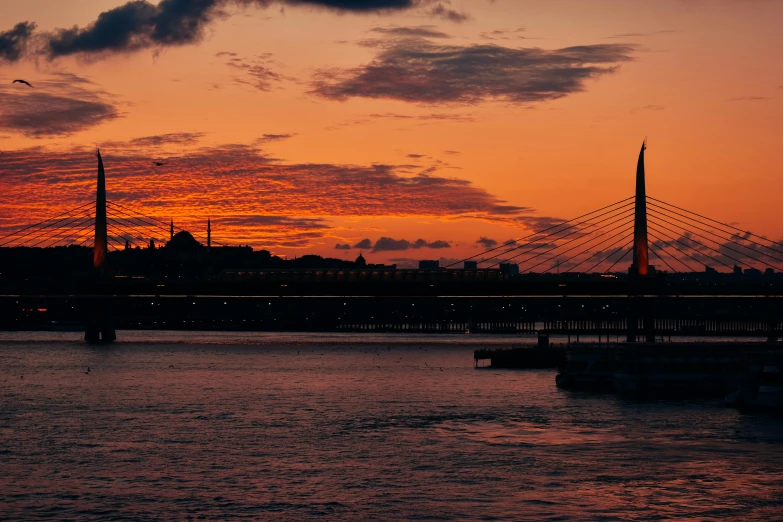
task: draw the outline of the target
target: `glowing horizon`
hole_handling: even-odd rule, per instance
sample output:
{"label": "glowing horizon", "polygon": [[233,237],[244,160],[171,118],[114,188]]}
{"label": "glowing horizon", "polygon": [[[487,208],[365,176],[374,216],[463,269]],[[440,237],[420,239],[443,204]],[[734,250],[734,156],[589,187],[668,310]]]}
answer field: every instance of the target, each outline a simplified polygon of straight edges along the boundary
{"label": "glowing horizon", "polygon": [[[567,219],[633,195],[635,161],[639,143],[648,136],[647,193],[776,240],[781,237],[777,155],[783,112],[783,77],[773,64],[780,62],[783,39],[774,20],[783,19],[783,3],[715,1],[697,5],[670,1],[640,6],[612,0],[568,1],[360,2],[338,9],[325,2],[209,0],[182,25],[167,10],[171,0],[149,4],[129,38],[108,39],[100,31],[101,13],[129,10],[124,1],[60,2],[31,1],[0,6],[0,140],[0,182],[5,198],[0,217],[0,233],[4,234],[94,199],[96,143],[105,156],[108,198],[205,236],[208,217],[214,242],[249,245],[290,257],[307,253],[353,260],[362,250],[370,262],[412,263],[417,259],[462,259],[509,239],[522,237],[541,224]],[[34,86],[10,83],[21,77]]]}

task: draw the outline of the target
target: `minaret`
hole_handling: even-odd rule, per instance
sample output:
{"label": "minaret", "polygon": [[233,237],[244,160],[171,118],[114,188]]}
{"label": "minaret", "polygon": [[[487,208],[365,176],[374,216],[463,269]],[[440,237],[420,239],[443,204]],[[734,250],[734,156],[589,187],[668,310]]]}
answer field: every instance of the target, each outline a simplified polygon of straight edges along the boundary
{"label": "minaret", "polygon": [[170,240],[173,240],[174,234],[174,229],[173,218],[171,218],[170,227]]}
{"label": "minaret", "polygon": [[95,231],[94,244],[94,267],[102,271],[105,267],[108,246],[107,231],[106,199],[105,178],[104,166],[102,160],[99,149],[95,152],[98,159],[98,179],[96,197]]}
{"label": "minaret", "polygon": [[633,262],[631,269],[631,275],[643,277],[647,276],[649,271],[649,260],[647,226],[645,174],[644,155],[646,148],[646,140],[642,145],[638,160],[636,178],[635,214],[634,227]]}
{"label": "minaret", "polygon": [[207,247],[211,249],[211,220],[212,219],[208,218],[207,235]]}

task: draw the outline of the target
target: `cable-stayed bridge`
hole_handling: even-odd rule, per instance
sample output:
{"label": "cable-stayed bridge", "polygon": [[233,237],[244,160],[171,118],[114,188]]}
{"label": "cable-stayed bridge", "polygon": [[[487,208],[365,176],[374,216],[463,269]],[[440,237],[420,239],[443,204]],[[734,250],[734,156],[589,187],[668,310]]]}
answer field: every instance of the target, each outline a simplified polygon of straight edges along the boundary
{"label": "cable-stayed bridge", "polygon": [[[400,270],[388,267],[320,268],[293,270],[231,266],[224,270],[133,276],[133,264],[142,253],[176,246],[175,235],[184,232],[172,222],[146,215],[107,196],[103,159],[98,155],[98,180],[95,200],[46,220],[26,226],[0,238],[0,255],[34,256],[53,251],[71,251],[74,258],[90,256],[93,269],[89,277],[69,277],[46,281],[0,278],[8,315],[18,318],[20,310],[55,309],[72,324],[78,323],[78,314],[86,315],[88,340],[113,340],[113,325],[119,321],[125,327],[191,327],[265,329],[318,329],[372,331],[543,331],[627,335],[629,340],[690,332],[701,335],[761,335],[776,339],[781,330],[779,297],[783,284],[783,244],[645,194],[644,145],[637,163],[635,195],[568,220],[542,227],[519,239],[509,241],[437,270]],[[181,269],[189,263],[215,267],[234,251],[211,240],[211,223],[207,220],[206,234],[184,245],[187,255],[176,257]],[[169,303],[169,319],[138,307],[136,299],[159,309],[163,301]],[[242,297],[240,309],[231,303]]]}

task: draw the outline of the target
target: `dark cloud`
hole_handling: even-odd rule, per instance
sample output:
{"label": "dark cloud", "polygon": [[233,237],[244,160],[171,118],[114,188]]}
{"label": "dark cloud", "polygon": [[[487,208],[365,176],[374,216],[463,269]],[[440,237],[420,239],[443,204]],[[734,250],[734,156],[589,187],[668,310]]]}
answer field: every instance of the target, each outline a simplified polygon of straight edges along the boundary
{"label": "dark cloud", "polygon": [[317,73],[314,79],[312,93],[334,100],[346,100],[354,97],[383,98],[419,103],[437,104],[441,103],[472,104],[487,100],[501,100],[513,103],[529,103],[555,99],[584,90],[585,81],[616,71],[618,64],[630,60],[633,47],[620,44],[605,44],[578,46],[552,50],[533,48],[514,49],[490,44],[466,46],[439,45],[421,38],[411,38],[395,41],[381,51],[370,64],[351,69],[334,69]]}
{"label": "dark cloud", "polygon": [[[196,43],[204,37],[207,27],[214,21],[227,15],[227,10],[235,6],[252,6],[266,8],[272,5],[318,7],[340,13],[385,13],[410,9],[428,3],[428,0],[162,0],[156,4],[143,0],[130,0],[124,4],[100,13],[95,20],[84,27],[61,28],[41,35],[42,48],[40,52],[52,58],[77,54],[94,57],[106,54],[128,52],[151,48],[159,48]],[[0,56],[13,61],[19,59],[27,39],[31,37],[34,24],[22,22],[9,31],[0,34]],[[432,13],[447,18],[448,11]]]}
{"label": "dark cloud", "polygon": [[451,38],[451,35],[438,30],[433,25],[422,25],[418,26],[400,26],[378,27],[371,29],[370,32],[378,33],[385,36],[398,37],[415,37],[438,38]]}
{"label": "dark cloud", "polygon": [[256,139],[253,143],[255,145],[259,145],[274,142],[287,140],[297,135],[294,133],[287,133],[285,134],[265,134],[260,138]]}
{"label": "dark cloud", "polygon": [[414,7],[420,3],[416,0],[240,0],[246,4],[253,3],[264,6],[274,3],[278,3],[291,6],[304,6],[325,8],[340,12],[369,13],[375,13],[387,11],[396,11],[409,9]]}
{"label": "dark cloud", "polygon": [[439,3],[427,11],[429,15],[448,21],[456,23],[462,23],[472,18],[466,13],[462,13],[446,7],[443,3]]}
{"label": "dark cloud", "polygon": [[477,244],[481,245],[487,249],[491,248],[497,245],[498,243],[497,241],[489,238],[485,237],[482,236],[479,240],[476,241]]}
{"label": "dark cloud", "polygon": [[638,32],[624,33],[612,35],[606,38],[613,39],[618,39],[631,38],[652,36],[664,34],[670,34],[676,32],[673,30],[657,30],[659,31],[645,32]]}
{"label": "dark cloud", "polygon": [[545,216],[534,216],[526,215],[524,216],[520,216],[516,218],[517,221],[524,224],[526,228],[528,228],[535,232],[538,232],[550,229],[558,225],[563,223],[563,219]]}
{"label": "dark cloud", "polygon": [[441,240],[437,240],[432,242],[425,246],[434,249],[451,248],[451,244],[449,242]]}
{"label": "dark cloud", "polygon": [[352,247],[348,244],[343,244],[337,243],[334,248],[338,250],[350,250],[351,248]]}
{"label": "dark cloud", "polygon": [[474,117],[470,114],[458,114],[438,113],[415,115],[408,115],[396,113],[374,113],[369,115],[369,118],[376,119],[389,119],[408,120],[431,121],[446,121],[467,122],[471,122],[475,121]]}
{"label": "dark cloud", "polygon": [[734,102],[751,101],[764,101],[772,99],[768,97],[756,96],[741,96],[743,97],[737,97],[731,98],[728,100]]}
{"label": "dark cloud", "polygon": [[523,39],[527,38],[521,34],[527,30],[524,28],[518,28],[513,30],[509,30],[503,29],[486,32],[481,32],[479,36],[480,38],[488,40],[502,40]]}
{"label": "dark cloud", "polygon": [[241,72],[243,76],[236,76],[232,78],[235,83],[250,85],[256,89],[262,91],[267,91],[271,90],[274,84],[290,78],[286,77],[271,68],[280,65],[273,61],[271,53],[266,53],[258,56],[251,60],[248,60],[238,57],[233,53],[227,62],[227,65]]}
{"label": "dark cloud", "polygon": [[151,146],[156,147],[171,144],[175,144],[180,145],[184,144],[189,145],[196,143],[206,134],[202,132],[194,133],[182,132],[180,133],[171,133],[137,138],[130,140],[129,144],[137,146]]}
{"label": "dark cloud", "polygon": [[451,244],[447,241],[437,240],[432,242],[428,242],[422,238],[412,242],[404,239],[395,239],[387,237],[382,237],[377,240],[372,248],[372,252],[374,253],[386,251],[402,251],[412,249],[418,249],[426,247],[435,249],[450,248]]}
{"label": "dark cloud", "polygon": [[405,121],[416,122],[420,126],[429,125],[444,122],[452,122],[459,123],[476,121],[472,114],[459,114],[437,113],[413,115],[394,113],[374,113],[364,117],[351,120],[331,125],[326,130],[332,130],[342,127],[347,127],[371,123],[375,121],[387,119]]}
{"label": "dark cloud", "polygon": [[644,106],[634,109],[631,110],[632,113],[638,110],[651,111],[661,111],[665,110],[665,107],[659,105],[649,104]]}
{"label": "dark cloud", "polygon": [[37,24],[25,21],[17,24],[10,30],[4,32],[0,32],[0,60],[14,62],[19,60],[25,52],[28,42]]}
{"label": "dark cloud", "polygon": [[87,79],[71,74],[64,73],[50,76],[46,79],[37,81],[34,89],[20,89],[14,85],[0,85],[0,94],[4,100],[0,107],[0,127],[29,137],[38,138],[69,135],[120,117],[120,113],[108,94],[99,90]]}
{"label": "dark cloud", "polygon": [[369,249],[373,247],[372,242],[369,238],[365,238],[354,245],[354,248],[361,249]]}
{"label": "dark cloud", "polygon": [[58,29],[47,35],[46,52],[51,58],[79,53],[90,54],[110,52],[126,52],[158,46],[182,45],[199,41],[202,37],[206,27],[218,13],[218,0],[162,0],[156,6],[144,0],[133,0],[122,5],[99,14],[96,20],[84,28]]}

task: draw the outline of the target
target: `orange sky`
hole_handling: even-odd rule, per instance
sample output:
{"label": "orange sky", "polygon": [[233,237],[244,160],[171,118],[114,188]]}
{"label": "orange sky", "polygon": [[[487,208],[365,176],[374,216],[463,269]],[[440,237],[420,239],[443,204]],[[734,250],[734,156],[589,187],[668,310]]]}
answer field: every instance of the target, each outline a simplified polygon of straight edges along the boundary
{"label": "orange sky", "polygon": [[[324,9],[329,0],[202,0],[185,4],[217,4],[198,19],[195,34],[176,42],[161,21],[140,28],[125,45],[110,41],[113,34],[88,33],[100,14],[125,5],[115,0],[31,0],[0,3],[0,187],[5,195],[0,218],[3,233],[85,203],[94,197],[95,144],[100,145],[106,162],[109,199],[197,231],[211,215],[216,241],[250,244],[289,256],[311,253],[352,259],[363,249],[334,247],[384,237],[441,246],[365,253],[370,260],[459,259],[480,252],[479,237],[502,241],[527,235],[536,218],[569,218],[631,196],[638,145],[648,136],[648,194],[775,239],[783,236],[778,152],[783,134],[783,1],[683,1],[387,0],[383,12]],[[17,57],[10,51],[10,31],[23,20],[38,24]],[[56,28],[88,28],[80,41],[67,41]],[[52,57],[52,41],[70,48]],[[9,83],[18,77],[28,80],[35,88]],[[148,12],[165,13],[165,0]],[[151,160],[168,162],[155,168]]]}

